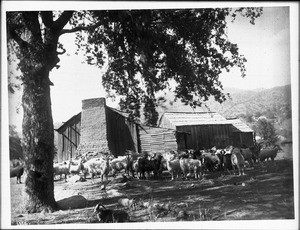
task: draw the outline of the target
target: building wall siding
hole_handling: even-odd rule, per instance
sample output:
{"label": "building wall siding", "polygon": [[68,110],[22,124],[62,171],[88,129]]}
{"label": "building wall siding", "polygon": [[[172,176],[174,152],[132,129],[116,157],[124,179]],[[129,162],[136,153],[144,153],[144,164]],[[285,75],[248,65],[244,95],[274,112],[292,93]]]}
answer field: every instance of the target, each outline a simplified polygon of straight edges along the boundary
{"label": "building wall siding", "polygon": [[62,126],[58,131],[57,140],[57,156],[56,158],[58,162],[61,162],[67,160],[74,157],[76,153],[78,145],[80,144],[80,134],[81,118],[81,114],[79,114],[70,119],[67,124]]}
{"label": "building wall siding", "polygon": [[172,150],[176,150],[178,149],[176,137],[176,132],[175,130],[167,129],[152,127],[144,126],[140,126],[139,129],[140,146],[141,152],[168,152]]}
{"label": "building wall siding", "polygon": [[215,146],[222,148],[232,143],[232,138],[231,125],[194,125],[190,126],[179,126],[177,127],[177,131],[186,133],[186,147],[189,149],[201,149],[205,148],[206,149],[211,148]]}
{"label": "building wall siding", "polygon": [[126,118],[118,113],[108,108],[106,108],[106,113],[107,133],[107,137],[109,149],[112,153],[113,155],[117,156],[124,155],[125,151],[128,150],[137,151],[137,135],[136,124],[132,123],[133,122],[128,122]]}
{"label": "building wall siding", "polygon": [[242,147],[244,145],[248,147],[253,146],[254,144],[254,134],[251,132],[243,133],[245,132],[233,132],[233,145],[235,146]]}

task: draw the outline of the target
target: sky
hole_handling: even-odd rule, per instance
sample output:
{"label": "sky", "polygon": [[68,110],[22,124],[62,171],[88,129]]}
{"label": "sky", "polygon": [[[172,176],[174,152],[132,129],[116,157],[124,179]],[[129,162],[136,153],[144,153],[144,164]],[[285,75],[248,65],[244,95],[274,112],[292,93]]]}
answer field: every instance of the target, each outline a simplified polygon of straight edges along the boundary
{"label": "sky", "polygon": [[[221,74],[220,79],[225,88],[230,87],[242,89],[273,88],[271,87],[286,85],[291,83],[290,52],[290,38],[289,7],[265,7],[262,16],[256,19],[255,25],[250,24],[249,19],[238,16],[234,23],[228,22],[228,35],[231,42],[238,44],[240,54],[243,54],[247,60],[246,66],[247,72],[247,76],[243,79],[238,69],[234,69],[228,73]],[[52,111],[54,122],[64,122],[81,111],[82,100],[90,98],[101,97],[105,97],[105,92],[101,84],[101,78],[105,70],[83,63],[84,57],[75,55],[74,35],[70,34],[62,35],[60,39],[67,51],[65,55],[60,56],[60,68],[51,70],[50,79],[54,84],[51,88]],[[9,95],[9,115],[10,123],[16,125],[19,132],[22,120],[21,92],[18,92],[13,95]],[[112,102],[107,99],[107,104],[113,107],[117,107],[116,102]],[[16,113],[16,107],[19,108],[19,113]]]}

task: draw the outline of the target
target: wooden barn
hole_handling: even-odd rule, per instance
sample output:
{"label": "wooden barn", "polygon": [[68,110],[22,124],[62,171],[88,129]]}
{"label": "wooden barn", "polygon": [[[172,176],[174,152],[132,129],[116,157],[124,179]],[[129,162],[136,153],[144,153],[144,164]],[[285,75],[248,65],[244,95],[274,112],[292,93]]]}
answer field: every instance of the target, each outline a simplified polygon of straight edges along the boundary
{"label": "wooden barn", "polygon": [[74,157],[78,154],[89,152],[109,151],[116,156],[124,154],[126,150],[138,151],[138,140],[137,135],[138,133],[137,124],[128,121],[128,115],[122,112],[107,106],[106,107],[105,98],[95,98],[93,99],[89,99],[82,101],[82,112],[71,118],[55,131],[58,131],[57,150],[57,158],[58,162],[64,161]]}
{"label": "wooden barn", "polygon": [[128,120],[128,114],[105,105],[105,98],[95,98],[82,101],[82,112],[71,118],[56,130],[58,133],[57,149],[58,151],[57,158],[59,162],[75,157],[78,154],[89,152],[109,151],[115,156],[124,155],[126,150],[131,150],[136,152],[153,151],[168,151],[177,149],[176,134],[175,130],[162,128],[152,127],[137,124]]}
{"label": "wooden barn", "polygon": [[153,127],[142,125],[129,121],[128,114],[113,108],[106,106],[105,98],[95,98],[82,101],[82,112],[72,117],[56,130],[58,133],[57,148],[58,152],[56,158],[59,162],[73,158],[78,154],[93,152],[109,151],[115,156],[124,155],[127,149],[137,152],[167,152],[171,150],[197,149],[217,147],[222,148],[230,145],[241,146],[244,144],[248,146],[253,145],[253,131],[246,125],[237,119],[227,120],[218,113],[196,112],[182,112],[164,113],[159,120],[159,127]]}
{"label": "wooden barn", "polygon": [[245,144],[249,146],[253,144],[253,131],[247,126],[237,119],[232,120],[228,120],[219,114],[214,112],[167,112],[162,115],[159,121],[159,127],[176,130],[177,134],[178,149],[207,149],[215,146],[218,148],[223,148],[229,145],[241,146]]}

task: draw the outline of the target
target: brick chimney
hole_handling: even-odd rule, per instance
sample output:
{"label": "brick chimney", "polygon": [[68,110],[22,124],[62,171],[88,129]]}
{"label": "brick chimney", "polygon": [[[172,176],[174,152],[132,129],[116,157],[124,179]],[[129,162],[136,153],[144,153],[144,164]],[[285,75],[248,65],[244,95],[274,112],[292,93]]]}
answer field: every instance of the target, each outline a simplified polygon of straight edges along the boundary
{"label": "brick chimney", "polygon": [[77,149],[79,154],[90,152],[108,151],[110,149],[108,148],[107,133],[106,114],[105,107],[106,103],[105,98],[94,98],[92,99],[87,99],[82,101],[81,127],[80,136],[80,144]]}

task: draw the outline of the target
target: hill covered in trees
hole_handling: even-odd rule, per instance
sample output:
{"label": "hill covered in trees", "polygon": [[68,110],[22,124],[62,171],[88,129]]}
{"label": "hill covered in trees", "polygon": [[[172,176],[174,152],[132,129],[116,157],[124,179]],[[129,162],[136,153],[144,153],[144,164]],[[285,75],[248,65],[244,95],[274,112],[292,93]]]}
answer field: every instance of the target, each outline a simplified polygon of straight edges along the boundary
{"label": "hill covered in trees", "polygon": [[160,115],[166,112],[181,112],[185,111],[194,112],[209,112],[207,111],[217,112],[227,118],[237,117],[245,121],[252,129],[255,122],[259,117],[264,116],[268,119],[273,121],[278,134],[291,139],[291,132],[292,128],[291,119],[292,115],[291,94],[291,85],[282,86],[266,89],[244,90],[232,88],[228,88],[224,90],[226,93],[230,93],[230,98],[221,104],[217,102],[212,98],[208,101],[204,103],[202,107],[194,109],[187,105],[183,105],[179,100],[174,102],[174,97],[171,92],[165,95],[166,100],[158,109]]}

